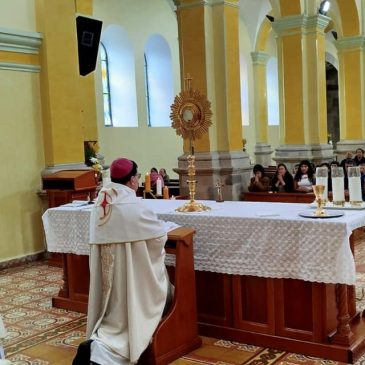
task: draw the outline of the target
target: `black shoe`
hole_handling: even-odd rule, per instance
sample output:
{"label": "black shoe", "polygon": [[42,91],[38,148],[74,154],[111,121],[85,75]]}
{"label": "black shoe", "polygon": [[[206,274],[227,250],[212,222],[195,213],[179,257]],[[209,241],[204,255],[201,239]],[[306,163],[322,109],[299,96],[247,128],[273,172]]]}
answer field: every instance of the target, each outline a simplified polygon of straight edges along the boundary
{"label": "black shoe", "polygon": [[73,360],[72,365],[88,365],[90,364],[91,350],[91,344],[93,340],[89,340],[82,342],[78,347],[76,355],[74,359]]}

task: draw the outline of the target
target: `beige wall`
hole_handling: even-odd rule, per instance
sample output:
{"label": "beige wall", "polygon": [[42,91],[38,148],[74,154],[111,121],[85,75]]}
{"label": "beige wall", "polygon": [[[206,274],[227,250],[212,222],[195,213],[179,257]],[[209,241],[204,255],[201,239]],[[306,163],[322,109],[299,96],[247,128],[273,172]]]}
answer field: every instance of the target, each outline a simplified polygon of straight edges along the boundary
{"label": "beige wall", "polygon": [[166,0],[141,0],[137,1],[133,0],[95,0],[94,5],[94,17],[103,21],[103,30],[113,24],[122,26],[128,33],[134,49],[135,55],[136,80],[137,88],[138,120],[139,128],[104,128],[100,72],[98,67],[95,76],[96,84],[98,119],[98,131],[101,150],[105,157],[106,163],[110,163],[115,158],[119,156],[126,156],[136,161],[139,166],[139,170],[143,173],[147,172],[153,166],[158,168],[165,167],[172,178],[178,177],[171,169],[177,166],[177,158],[182,154],[183,148],[182,139],[176,135],[174,130],[170,127],[158,128],[160,127],[150,128],[146,125],[147,116],[146,112],[143,55],[145,43],[151,34],[157,33],[163,36],[169,44],[172,56],[174,75],[174,92],[176,96],[180,91],[180,78],[178,40],[176,16]]}
{"label": "beige wall", "polygon": [[0,261],[6,260],[34,253],[43,250],[43,234],[41,221],[42,205],[36,192],[40,187],[40,175],[44,165],[44,160],[42,140],[42,129],[39,100],[39,75],[35,73],[11,71],[0,71],[1,86],[0,91],[0,108],[1,112],[0,125],[1,164],[0,173],[1,188],[0,193]]}
{"label": "beige wall", "polygon": [[0,3],[0,27],[4,28],[8,28],[15,29],[23,31],[35,31],[35,17],[34,0],[2,0]]}

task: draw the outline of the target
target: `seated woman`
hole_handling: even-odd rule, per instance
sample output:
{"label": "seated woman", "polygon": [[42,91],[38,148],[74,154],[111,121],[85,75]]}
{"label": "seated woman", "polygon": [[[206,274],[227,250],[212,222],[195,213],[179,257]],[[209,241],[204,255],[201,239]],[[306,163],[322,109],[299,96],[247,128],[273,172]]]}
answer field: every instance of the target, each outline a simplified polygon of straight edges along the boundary
{"label": "seated woman", "polygon": [[154,166],[150,171],[150,175],[151,187],[155,194],[156,192],[157,180],[160,179],[161,181],[161,188],[165,187],[164,186],[164,181],[163,177],[159,174],[157,169]]}
{"label": "seated woman", "polygon": [[247,189],[251,192],[266,192],[269,190],[269,186],[270,182],[269,178],[265,176],[265,174],[263,166],[259,164],[257,164],[253,167],[253,171],[254,177],[251,178],[250,183]]}
{"label": "seated woman", "polygon": [[300,162],[298,170],[294,178],[294,190],[297,192],[302,192],[304,193],[313,192],[313,186],[315,183],[314,175],[311,163],[307,160],[304,160]]}
{"label": "seated woman", "polygon": [[164,184],[167,185],[170,183],[170,179],[168,173],[167,175],[166,169],[162,168],[159,170],[159,174],[163,177]]}
{"label": "seated woman", "polygon": [[277,170],[271,181],[271,188],[273,192],[293,192],[294,190],[294,182],[293,177],[289,172],[287,169],[286,165],[281,163],[277,166]]}
{"label": "seated woman", "polygon": [[365,163],[364,150],[361,148],[357,148],[356,150],[356,154],[354,158],[353,159],[355,163],[355,166],[359,166],[360,164]]}

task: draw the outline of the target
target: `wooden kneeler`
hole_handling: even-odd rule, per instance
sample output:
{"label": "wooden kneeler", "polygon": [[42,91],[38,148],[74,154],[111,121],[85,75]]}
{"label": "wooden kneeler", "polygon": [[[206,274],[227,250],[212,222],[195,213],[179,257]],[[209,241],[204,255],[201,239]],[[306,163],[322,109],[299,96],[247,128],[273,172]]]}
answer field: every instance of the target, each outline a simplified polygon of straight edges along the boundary
{"label": "wooden kneeler", "polygon": [[176,263],[175,268],[169,267],[170,280],[175,286],[174,298],[170,309],[166,315],[161,321],[154,333],[150,344],[139,359],[138,364],[146,364],[161,365],[168,364],[189,352],[201,346],[202,341],[198,335],[195,281],[193,249],[193,236],[196,230],[186,227],[180,227],[168,233],[168,240],[165,248],[167,253],[176,255]]}

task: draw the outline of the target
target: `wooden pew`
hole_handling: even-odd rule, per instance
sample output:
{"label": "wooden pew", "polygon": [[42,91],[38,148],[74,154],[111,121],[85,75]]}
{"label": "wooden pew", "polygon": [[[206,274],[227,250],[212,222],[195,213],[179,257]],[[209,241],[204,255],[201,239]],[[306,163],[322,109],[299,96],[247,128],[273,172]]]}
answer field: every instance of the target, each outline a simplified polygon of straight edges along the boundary
{"label": "wooden pew", "polygon": [[270,180],[271,182],[271,180],[275,174],[277,169],[277,166],[269,165],[271,166],[265,167],[264,168],[265,176],[267,176]]}
{"label": "wooden pew", "polygon": [[176,259],[176,263],[175,268],[169,267],[170,280],[175,286],[175,294],[172,306],[155,331],[151,343],[139,360],[137,364],[160,365],[166,365],[177,359],[183,355],[201,346],[201,340],[198,334],[195,281],[193,247],[193,236],[194,230],[186,227],[180,227],[169,233],[169,239],[165,248],[167,253],[175,255]]}
{"label": "wooden pew", "polygon": [[315,199],[315,195],[312,193],[280,193],[258,192],[244,192],[242,195],[241,200],[249,201],[266,202],[274,202],[295,203],[312,203]]}

